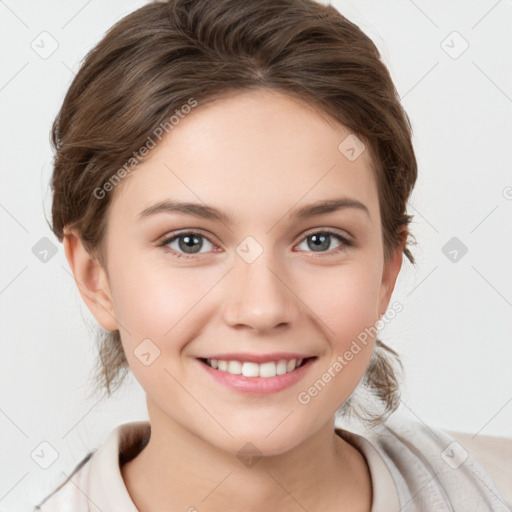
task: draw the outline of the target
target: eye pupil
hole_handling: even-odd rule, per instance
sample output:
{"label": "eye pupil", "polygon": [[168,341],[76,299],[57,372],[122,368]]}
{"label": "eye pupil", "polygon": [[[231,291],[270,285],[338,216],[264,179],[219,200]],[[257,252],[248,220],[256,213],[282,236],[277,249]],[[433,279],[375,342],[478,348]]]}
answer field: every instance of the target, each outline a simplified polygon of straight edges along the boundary
{"label": "eye pupil", "polygon": [[311,245],[308,241],[308,245],[310,249],[328,249],[328,248],[330,244],[330,234],[326,234],[322,233],[323,234],[314,234],[307,238],[313,241]]}
{"label": "eye pupil", "polygon": [[202,245],[201,237],[188,235],[181,235],[179,238],[179,245],[180,249],[187,253],[194,253],[194,251],[190,252],[189,249],[193,249],[194,245],[198,245],[199,251],[202,247],[203,243]]}

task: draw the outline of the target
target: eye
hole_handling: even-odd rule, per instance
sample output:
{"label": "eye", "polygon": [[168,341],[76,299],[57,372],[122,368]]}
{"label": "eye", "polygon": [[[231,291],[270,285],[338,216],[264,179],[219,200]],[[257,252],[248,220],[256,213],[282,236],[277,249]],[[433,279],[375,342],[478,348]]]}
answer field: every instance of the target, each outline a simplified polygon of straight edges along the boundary
{"label": "eye", "polygon": [[[171,249],[174,257],[181,258],[190,258],[203,252],[208,252],[215,246],[206,236],[198,232],[189,231],[176,233],[171,236],[164,239],[159,245],[167,249]],[[311,252],[328,252],[337,250],[341,251],[353,245],[347,238],[329,228],[310,233],[303,238],[299,246],[305,243]],[[330,248],[334,237],[340,243],[334,248]],[[202,252],[201,249],[207,249]],[[204,241],[206,241],[206,248],[204,242]]]}
{"label": "eye", "polygon": [[[167,238],[160,243],[160,246],[164,246],[170,248],[176,253],[176,257],[180,258],[183,257],[191,257],[196,254],[200,254],[201,250],[204,246],[204,240],[213,247],[213,244],[205,236],[197,232],[190,231],[179,233]],[[209,248],[207,246],[207,251],[202,252],[208,252]],[[174,247],[171,245],[177,243]]]}
{"label": "eye", "polygon": [[352,244],[349,240],[333,230],[325,229],[324,230],[311,233],[306,236],[301,243],[302,245],[305,241],[307,246],[313,252],[328,252],[333,238],[337,238],[340,242],[338,246],[333,249],[343,250],[347,247],[351,246]]}

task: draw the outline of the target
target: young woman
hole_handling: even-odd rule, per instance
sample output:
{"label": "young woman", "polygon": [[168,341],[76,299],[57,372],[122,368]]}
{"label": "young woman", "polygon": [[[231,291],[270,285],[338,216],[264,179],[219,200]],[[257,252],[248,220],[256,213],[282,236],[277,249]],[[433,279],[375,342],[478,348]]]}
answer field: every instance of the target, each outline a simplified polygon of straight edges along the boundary
{"label": "young woman", "polygon": [[[418,176],[410,125],[387,70],[370,38],[333,8],[307,0],[176,0],[150,3],[120,20],[88,55],[67,94],[54,126],[53,231],[62,243],[82,297],[104,332],[100,356],[103,382],[110,394],[129,369],[145,391],[150,422],[124,423],[111,432],[101,446],[82,460],[67,480],[36,508],[42,511],[299,511],[494,511],[509,510],[487,473],[447,434],[391,414],[398,406],[397,355],[376,338],[378,329],[401,306],[390,301],[404,253],[411,262],[406,204]],[[355,412],[354,429],[343,428],[335,420]]]}

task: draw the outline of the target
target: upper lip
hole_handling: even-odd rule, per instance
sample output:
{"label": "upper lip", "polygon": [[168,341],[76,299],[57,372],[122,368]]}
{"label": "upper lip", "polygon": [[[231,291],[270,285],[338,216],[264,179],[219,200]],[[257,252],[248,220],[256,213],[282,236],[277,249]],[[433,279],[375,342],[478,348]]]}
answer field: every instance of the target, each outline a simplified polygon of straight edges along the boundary
{"label": "upper lip", "polygon": [[210,359],[229,361],[251,362],[260,364],[268,362],[283,360],[288,361],[294,359],[305,359],[315,357],[309,354],[305,354],[284,352],[279,353],[265,354],[243,353],[228,353],[212,355],[201,358],[202,359]]}

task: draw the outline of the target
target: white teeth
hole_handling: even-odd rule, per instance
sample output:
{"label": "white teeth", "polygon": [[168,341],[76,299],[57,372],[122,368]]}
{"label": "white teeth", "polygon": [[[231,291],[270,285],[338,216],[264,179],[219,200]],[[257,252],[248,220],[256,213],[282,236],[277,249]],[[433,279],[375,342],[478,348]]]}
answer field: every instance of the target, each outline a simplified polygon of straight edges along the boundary
{"label": "white teeth", "polygon": [[236,375],[241,375],[248,377],[262,377],[267,378],[285,374],[293,371],[302,364],[303,359],[293,359],[288,361],[284,360],[274,361],[259,364],[252,362],[242,362],[235,360],[230,361],[213,359],[207,359],[206,361],[209,366],[220,371],[227,372]]}
{"label": "white teeth", "polygon": [[262,377],[275,377],[276,375],[276,363],[274,362],[269,362],[259,365],[259,376]]}
{"label": "white teeth", "polygon": [[287,365],[285,360],[280,360],[277,365],[276,370],[277,375],[281,375],[286,373],[287,371]]}
{"label": "white teeth", "polygon": [[227,369],[228,372],[232,374],[238,375],[242,373],[242,364],[238,361],[229,361]]}
{"label": "white teeth", "polygon": [[287,372],[289,372],[293,371],[294,368],[295,370],[296,364],[296,359],[291,359],[293,360],[288,361],[287,366]]}
{"label": "white teeth", "polygon": [[242,374],[247,377],[255,377],[259,376],[259,365],[256,363],[248,362],[244,362],[242,366]]}

